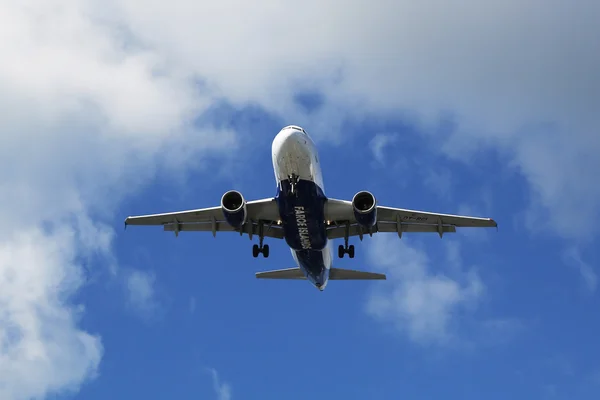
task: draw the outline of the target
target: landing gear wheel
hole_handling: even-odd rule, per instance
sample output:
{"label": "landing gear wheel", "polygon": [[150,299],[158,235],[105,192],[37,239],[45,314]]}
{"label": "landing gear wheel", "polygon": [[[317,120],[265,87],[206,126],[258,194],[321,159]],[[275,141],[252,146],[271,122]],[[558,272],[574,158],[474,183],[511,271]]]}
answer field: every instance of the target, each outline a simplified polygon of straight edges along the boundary
{"label": "landing gear wheel", "polygon": [[345,251],[344,246],[340,245],[339,244],[338,251],[338,256],[339,258],[343,258],[345,253]]}
{"label": "landing gear wheel", "polygon": [[258,245],[256,244],[253,245],[252,253],[254,258],[257,258],[259,253],[261,252]]}
{"label": "landing gear wheel", "polygon": [[344,258],[344,254],[348,254],[349,256],[349,258],[354,258],[355,252],[354,245],[352,245],[345,247],[343,245],[339,245],[338,250],[338,257],[340,258]]}
{"label": "landing gear wheel", "polygon": [[256,244],[253,245],[252,253],[254,258],[257,258],[259,254],[261,254],[262,253],[264,258],[270,257],[269,256],[269,246],[267,245],[262,246],[262,247]]}

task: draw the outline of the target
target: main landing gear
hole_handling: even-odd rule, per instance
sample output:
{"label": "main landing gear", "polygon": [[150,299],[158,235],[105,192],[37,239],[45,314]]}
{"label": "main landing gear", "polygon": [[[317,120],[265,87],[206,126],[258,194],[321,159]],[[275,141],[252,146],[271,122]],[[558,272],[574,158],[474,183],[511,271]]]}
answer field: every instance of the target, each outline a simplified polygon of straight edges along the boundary
{"label": "main landing gear", "polygon": [[269,245],[263,245],[264,237],[262,224],[260,224],[259,227],[259,244],[254,244],[252,249],[253,257],[257,259],[258,255],[262,253],[264,258],[268,258],[269,256]]}
{"label": "main landing gear", "polygon": [[343,258],[345,253],[349,255],[349,258],[354,258],[355,252],[355,250],[354,245],[347,246],[339,245],[338,250],[338,256],[339,258]]}
{"label": "main landing gear", "polygon": [[347,222],[346,226],[344,239],[345,243],[344,245],[339,245],[338,250],[338,257],[343,259],[344,255],[344,254],[348,254],[350,258],[354,258],[355,252],[355,250],[354,245],[348,245],[349,239],[349,234],[350,224],[348,223]]}
{"label": "main landing gear", "polygon": [[260,253],[262,253],[264,258],[268,258],[269,254],[269,245],[264,245],[260,246],[254,243],[252,253],[253,251],[253,257],[256,258],[257,258]]}

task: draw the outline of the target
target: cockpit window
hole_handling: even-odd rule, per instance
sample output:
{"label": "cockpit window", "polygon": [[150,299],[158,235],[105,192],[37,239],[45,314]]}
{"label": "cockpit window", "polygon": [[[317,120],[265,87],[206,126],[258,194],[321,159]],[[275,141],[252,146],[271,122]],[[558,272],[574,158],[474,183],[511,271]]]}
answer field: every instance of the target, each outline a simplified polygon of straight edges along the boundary
{"label": "cockpit window", "polygon": [[287,126],[283,129],[291,129],[295,130],[300,131],[305,134],[307,133],[301,128],[297,126],[294,126],[290,125],[292,126]]}

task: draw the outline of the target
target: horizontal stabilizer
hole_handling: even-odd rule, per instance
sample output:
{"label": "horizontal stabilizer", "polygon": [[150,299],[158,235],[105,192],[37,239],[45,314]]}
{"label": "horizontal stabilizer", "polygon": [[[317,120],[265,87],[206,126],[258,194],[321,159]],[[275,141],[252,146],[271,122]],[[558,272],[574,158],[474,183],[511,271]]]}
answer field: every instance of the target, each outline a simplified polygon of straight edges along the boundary
{"label": "horizontal stabilizer", "polygon": [[335,268],[331,268],[329,280],[386,280],[386,276],[385,274],[354,270]]}
{"label": "horizontal stabilizer", "polygon": [[299,280],[306,279],[306,278],[301,269],[296,267],[297,268],[292,268],[277,270],[267,271],[263,272],[259,272],[255,274],[256,278],[261,279],[286,279]]}
{"label": "horizontal stabilizer", "polygon": [[[386,276],[385,274],[337,268],[330,268],[329,280],[386,280]],[[307,279],[300,268],[290,268],[288,269],[275,270],[269,271],[259,272],[255,274],[256,278],[261,279],[276,279],[299,280]]]}

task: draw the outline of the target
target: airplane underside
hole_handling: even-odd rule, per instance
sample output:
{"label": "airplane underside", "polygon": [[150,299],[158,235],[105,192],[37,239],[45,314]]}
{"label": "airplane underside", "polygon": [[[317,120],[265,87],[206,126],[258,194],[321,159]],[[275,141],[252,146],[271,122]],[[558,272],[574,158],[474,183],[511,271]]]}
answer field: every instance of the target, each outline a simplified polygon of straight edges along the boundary
{"label": "airplane underside", "polygon": [[325,196],[317,149],[307,133],[298,126],[287,126],[278,133],[272,143],[272,159],[277,185],[276,196],[247,202],[239,191],[229,190],[222,196],[220,206],[200,209],[127,217],[124,224],[145,225],[162,225],[165,231],[173,231],[177,237],[180,231],[210,231],[216,238],[217,232],[236,232],[240,235],[247,235],[251,240],[258,235],[259,243],[252,246],[253,257],[269,257],[269,246],[263,242],[266,237],[285,240],[296,263],[296,267],[256,273],[258,279],[307,279],[322,292],[329,280],[361,280],[386,279],[386,275],[333,267],[332,244],[334,239],[344,239],[344,244],[338,246],[338,257],[343,258],[345,254],[354,259],[354,246],[349,244],[349,237],[370,236],[378,232],[394,232],[401,238],[404,233],[417,232],[432,232],[442,236],[456,231],[456,227],[498,227],[494,219],[436,213],[381,206],[377,202],[374,195],[367,191],[358,191],[351,201],[329,198]]}
{"label": "airplane underside", "polygon": [[277,193],[275,197],[278,206],[284,232],[284,238],[300,268],[311,282],[319,288],[323,286],[327,280],[330,258],[324,213],[324,206],[327,199],[320,187],[314,182],[297,178],[294,173],[290,178],[279,182]]}

